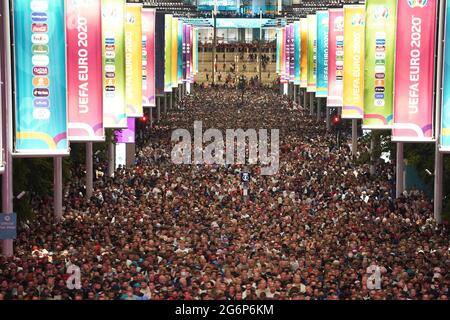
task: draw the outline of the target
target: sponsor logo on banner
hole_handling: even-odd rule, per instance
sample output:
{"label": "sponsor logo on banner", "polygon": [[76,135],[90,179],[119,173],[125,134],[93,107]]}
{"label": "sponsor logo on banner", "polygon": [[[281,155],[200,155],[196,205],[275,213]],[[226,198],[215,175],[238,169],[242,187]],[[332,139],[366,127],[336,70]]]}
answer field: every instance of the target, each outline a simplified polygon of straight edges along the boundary
{"label": "sponsor logo on banner", "polygon": [[106,91],[110,92],[114,92],[115,90],[115,86],[106,86]]}
{"label": "sponsor logo on banner", "polygon": [[384,107],[385,105],[385,100],[383,99],[376,99],[374,102],[375,106],[380,107]]}
{"label": "sponsor logo on banner", "polygon": [[49,78],[45,77],[37,77],[33,78],[33,86],[36,87],[48,87],[49,85]]}
{"label": "sponsor logo on banner", "polygon": [[106,72],[105,77],[108,78],[115,78],[115,72]]}
{"label": "sponsor logo on banner", "polygon": [[32,12],[31,18],[32,20],[32,22],[47,22],[48,18],[48,17],[47,13],[43,12]]}
{"label": "sponsor logo on banner", "polygon": [[33,75],[39,76],[43,76],[48,75],[48,68],[46,67],[33,67]]}
{"label": "sponsor logo on banner", "polygon": [[384,99],[384,93],[376,93],[375,95],[375,99]]}
{"label": "sponsor logo on banner", "polygon": [[49,32],[48,31],[48,25],[46,24],[38,24],[34,23],[36,24],[32,24],[32,32],[43,33]]}
{"label": "sponsor logo on banner", "polygon": [[385,74],[383,73],[376,73],[375,75],[376,79],[385,79]]}
{"label": "sponsor logo on banner", "polygon": [[33,118],[37,120],[47,120],[49,119],[51,115],[50,110],[49,108],[35,108],[33,111]]}
{"label": "sponsor logo on banner", "polygon": [[34,55],[38,54],[42,54],[44,55],[49,53],[49,47],[46,45],[33,45],[32,48],[32,52]]}
{"label": "sponsor logo on banner", "polygon": [[376,52],[375,54],[375,58],[378,59],[385,59],[386,57],[386,53],[384,52]]}
{"label": "sponsor logo on banner", "polygon": [[36,34],[32,34],[32,43],[35,44],[48,44],[49,40],[49,36],[47,34],[43,33],[34,33]]}
{"label": "sponsor logo on banner", "polygon": [[113,59],[117,56],[116,55],[115,51],[106,51],[105,53],[105,57],[108,59]]}
{"label": "sponsor logo on banner", "polygon": [[32,63],[34,66],[41,67],[45,67],[49,65],[49,57],[45,55],[33,55],[32,58]]}
{"label": "sponsor logo on banner", "polygon": [[380,93],[384,93],[385,91],[385,87],[383,86],[377,86],[379,87],[375,87],[375,92]]}
{"label": "sponsor logo on banner", "polygon": [[108,64],[110,65],[105,65],[105,72],[108,73],[115,73],[115,69],[116,69],[115,65],[112,65]]}
{"label": "sponsor logo on banner", "polygon": [[379,66],[375,66],[375,72],[378,73],[385,73],[386,71],[386,67],[382,65],[377,65]]}
{"label": "sponsor logo on banner", "polygon": [[30,2],[30,7],[32,11],[39,12],[47,12],[48,10],[48,1],[42,0],[34,0]]}
{"label": "sponsor logo on banner", "polygon": [[38,98],[40,99],[34,99],[34,100],[33,104],[35,108],[48,108],[50,105],[50,103],[48,99],[42,98]]}
{"label": "sponsor logo on banner", "polygon": [[49,95],[49,89],[47,88],[35,88],[33,91],[33,96],[38,97],[48,97]]}

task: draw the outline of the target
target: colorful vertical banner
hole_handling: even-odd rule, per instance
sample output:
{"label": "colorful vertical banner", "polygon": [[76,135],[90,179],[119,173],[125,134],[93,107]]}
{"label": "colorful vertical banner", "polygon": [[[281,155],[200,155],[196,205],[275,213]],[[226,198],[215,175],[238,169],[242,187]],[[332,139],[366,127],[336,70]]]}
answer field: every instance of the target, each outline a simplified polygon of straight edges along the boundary
{"label": "colorful vertical banner", "polygon": [[292,84],[295,80],[295,33],[294,24],[290,24],[289,26],[290,30],[290,38],[289,42],[290,50],[290,55],[289,59],[290,67],[289,73],[290,77],[289,79]]}
{"label": "colorful vertical banner", "polygon": [[[0,75],[4,75],[3,74],[3,69],[5,58],[4,54],[5,52],[4,48],[5,44],[4,37],[4,33],[0,31]],[[0,118],[0,145],[3,149],[4,145],[3,128],[5,121],[4,123],[3,119],[5,116],[3,114],[3,110],[0,105]],[[5,168],[3,158],[3,152],[0,152],[0,173],[3,173]],[[4,86],[0,86],[0,104],[4,103],[3,102],[4,94],[3,90]],[[4,30],[3,19],[0,18],[0,30]],[[3,13],[3,2],[0,1],[0,12]],[[1,80],[1,76],[0,77]]]}
{"label": "colorful vertical banner", "polygon": [[43,0],[39,1],[13,1],[15,56],[16,105],[15,110],[15,152],[23,154],[42,155],[68,154],[69,143],[67,137],[66,66],[65,27],[65,11],[64,0]]}
{"label": "colorful vertical banner", "polygon": [[142,4],[133,4],[127,3],[126,8],[125,35],[125,74],[126,84],[125,88],[126,94],[126,113],[127,117],[142,117],[143,113],[142,98],[142,11]]}
{"label": "colorful vertical banner", "polygon": [[155,72],[154,70],[155,91],[156,95],[161,95],[165,92],[166,68],[166,45],[165,36],[166,38],[165,25],[166,15],[161,12],[155,12],[155,22],[154,45],[154,59],[155,63],[154,66]]}
{"label": "colorful vertical banner", "polygon": [[329,38],[328,47],[329,51],[328,58],[328,86],[327,107],[343,107],[343,87],[344,65],[344,13],[343,9],[329,9]]}
{"label": "colorful vertical banner", "polygon": [[155,62],[155,22],[156,10],[144,8],[142,11],[142,51],[143,55],[142,60],[142,90],[143,96],[142,101],[143,107],[155,107],[156,105]]}
{"label": "colorful vertical banner", "polygon": [[[437,0],[431,0],[426,1],[398,1],[397,26],[396,53],[394,96],[394,119],[392,141],[431,142],[434,138],[433,122],[434,110],[434,85],[436,30],[437,23],[436,18]],[[379,121],[374,124],[384,124]]]}
{"label": "colorful vertical banner", "polygon": [[178,86],[178,23],[179,19],[174,17],[172,19],[171,39],[172,41],[172,51],[171,68],[172,66],[171,75],[171,81],[172,79],[171,87],[173,88],[177,88]]}
{"label": "colorful vertical banner", "polygon": [[443,90],[442,95],[441,119],[440,138],[440,143],[439,148],[441,152],[450,152],[450,20],[450,4],[448,1],[446,5],[445,38],[445,42],[443,64],[443,81],[442,86]]}
{"label": "colorful vertical banner", "polygon": [[93,1],[87,2],[79,2],[67,1],[66,14],[67,48],[67,76],[68,108],[68,136],[70,141],[104,141],[102,93],[102,75],[100,71],[102,63],[101,38],[102,40],[101,25],[101,3]]}
{"label": "colorful vertical banner", "polygon": [[183,34],[182,32],[183,38],[183,57],[182,64],[183,62],[182,69],[182,73],[183,73],[182,77],[183,81],[186,81],[188,76],[187,73],[188,53],[188,41],[189,37],[188,30],[188,25],[183,23]]}
{"label": "colorful vertical banner", "polygon": [[[364,105],[364,116],[363,127],[366,129],[391,129],[393,117],[393,89],[395,54],[395,35],[396,13],[396,5],[395,1],[381,0],[368,0],[366,3],[366,21],[365,42]],[[401,20],[403,25],[405,20]]]}
{"label": "colorful vertical banner", "polygon": [[295,23],[294,21],[294,84],[296,85],[300,85],[300,80],[301,74],[300,75],[301,68],[300,70],[301,64],[300,66],[301,54],[301,36],[300,21],[296,21]]}
{"label": "colorful vertical banner", "polygon": [[301,68],[300,66],[301,72],[300,87],[303,88],[307,88],[308,74],[308,19],[306,18],[302,18],[300,19],[301,29],[301,41],[300,39],[301,45]]}
{"label": "colorful vertical banner", "polygon": [[134,117],[131,117],[127,118],[127,128],[115,131],[116,141],[118,143],[135,143],[136,127],[136,118]]}
{"label": "colorful vertical banner", "polygon": [[126,117],[125,80],[125,1],[124,0],[102,0],[102,34],[103,74],[103,119],[105,128],[126,128]]}
{"label": "colorful vertical banner", "polygon": [[198,74],[199,70],[199,62],[198,60],[199,56],[198,54],[199,50],[198,46],[199,42],[199,37],[198,30],[199,29],[195,28],[194,35],[195,45],[194,43],[194,48],[193,52],[195,56],[194,57],[195,69],[194,67],[195,74]]}
{"label": "colorful vertical banner", "polygon": [[285,29],[286,29],[285,46],[285,78],[286,82],[289,82],[290,80],[290,70],[291,52],[291,48],[290,44],[291,36],[291,30],[290,25],[287,25]]}
{"label": "colorful vertical banner", "polygon": [[178,84],[181,84],[183,81],[183,23],[181,19],[178,22],[178,57],[177,59],[178,63],[177,74]]}
{"label": "colorful vertical banner", "polygon": [[194,81],[194,27],[191,25],[189,25],[189,36],[190,38],[188,46],[189,54],[188,74],[188,79],[189,83],[193,83]]}
{"label": "colorful vertical banner", "polygon": [[317,62],[317,17],[314,13],[314,15],[307,15],[308,21],[308,46],[307,51],[308,63],[308,67],[307,92],[316,92],[316,84]]}
{"label": "colorful vertical banner", "polygon": [[280,58],[280,77],[281,83],[285,83],[286,81],[286,29],[285,27],[281,29],[281,39]]}
{"label": "colorful vertical banner", "polygon": [[289,25],[285,27],[285,45],[284,43],[285,49],[285,65],[284,63],[285,69],[285,73],[284,71],[285,77],[285,82],[289,82],[290,78],[290,29]]}
{"label": "colorful vertical banner", "polygon": [[172,15],[165,15],[165,57],[164,86],[164,92],[171,92],[172,88]]}
{"label": "colorful vertical banner", "polygon": [[326,98],[328,95],[328,63],[329,55],[328,48],[329,20],[329,16],[328,11],[318,11],[317,14],[317,70],[316,81],[317,85],[316,92],[316,97],[321,97]]}
{"label": "colorful vertical banner", "polygon": [[347,119],[362,119],[364,107],[364,44],[365,22],[365,10],[364,6],[356,6],[344,6],[344,60],[343,103],[342,118]]}
{"label": "colorful vertical banner", "polygon": [[276,37],[277,44],[276,49],[276,72],[279,76],[280,75],[281,67],[280,69],[281,61],[281,30],[279,27],[276,32],[277,36]]}

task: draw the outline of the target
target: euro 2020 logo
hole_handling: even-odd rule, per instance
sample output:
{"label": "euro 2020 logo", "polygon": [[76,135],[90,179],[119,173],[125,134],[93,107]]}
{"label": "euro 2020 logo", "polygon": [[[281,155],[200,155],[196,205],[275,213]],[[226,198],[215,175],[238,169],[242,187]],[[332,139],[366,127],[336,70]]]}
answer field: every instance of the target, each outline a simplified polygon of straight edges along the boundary
{"label": "euro 2020 logo", "polygon": [[341,16],[339,16],[335,18],[334,23],[334,31],[337,32],[342,32],[344,29],[344,18]]}
{"label": "euro 2020 logo", "polygon": [[387,7],[383,6],[378,6],[374,8],[374,13],[373,11],[375,21],[386,20],[389,18],[389,10]]}
{"label": "euro 2020 logo", "polygon": [[408,5],[412,8],[424,8],[427,4],[428,0],[406,0],[408,1]]}
{"label": "euro 2020 logo", "polygon": [[364,26],[364,16],[360,14],[355,14],[354,16],[353,14],[352,21],[352,25],[355,26]]}
{"label": "euro 2020 logo", "polygon": [[130,13],[127,16],[127,23],[132,24],[134,24],[136,20],[136,18],[134,14]]}

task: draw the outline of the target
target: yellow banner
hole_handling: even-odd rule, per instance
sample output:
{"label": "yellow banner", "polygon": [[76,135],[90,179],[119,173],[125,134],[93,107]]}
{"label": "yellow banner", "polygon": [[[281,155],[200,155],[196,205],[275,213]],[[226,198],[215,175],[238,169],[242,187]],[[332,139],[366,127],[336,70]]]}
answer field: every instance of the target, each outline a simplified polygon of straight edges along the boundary
{"label": "yellow banner", "polygon": [[133,4],[126,4],[125,37],[125,75],[126,83],[125,87],[126,91],[126,113],[127,117],[143,117],[142,92],[142,9],[141,5]]}
{"label": "yellow banner", "polygon": [[178,86],[178,22],[179,18],[172,18],[172,38],[171,36],[172,44],[172,61],[171,65],[172,69],[171,76],[172,84],[172,88],[177,88]]}
{"label": "yellow banner", "polygon": [[[364,6],[344,6],[344,58],[343,83],[344,87],[343,100],[342,118],[347,119],[363,119],[364,101],[364,49],[365,27],[365,10]],[[342,53],[336,52],[337,57]],[[337,77],[339,71],[337,69]]]}
{"label": "yellow banner", "polygon": [[308,65],[307,64],[307,56],[308,34],[308,22],[307,18],[300,18],[301,28],[301,82],[300,87],[303,88],[307,88],[307,80],[308,76],[307,69]]}

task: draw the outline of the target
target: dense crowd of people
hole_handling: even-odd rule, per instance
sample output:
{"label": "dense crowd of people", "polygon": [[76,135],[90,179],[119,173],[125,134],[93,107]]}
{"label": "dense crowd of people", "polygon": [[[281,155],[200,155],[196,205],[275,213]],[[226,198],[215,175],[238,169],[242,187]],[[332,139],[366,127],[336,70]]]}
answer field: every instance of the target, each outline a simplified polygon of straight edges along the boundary
{"label": "dense crowd of people", "polygon": [[[15,244],[15,257],[8,259],[0,256],[0,299],[149,300],[203,299],[246,300],[254,299],[345,300],[366,299],[373,300],[390,299],[413,300],[448,299],[450,280],[449,233],[445,226],[437,226],[432,217],[432,202],[419,191],[406,192],[397,200],[393,193],[394,169],[390,163],[377,163],[376,175],[370,175],[369,165],[353,161],[346,143],[336,147],[334,135],[296,104],[271,89],[247,89],[241,94],[235,88],[200,88],[185,99],[180,110],[171,111],[145,135],[143,145],[137,152],[135,167],[119,168],[112,178],[99,174],[92,199],[86,200],[79,191],[83,176],[69,182],[65,191],[65,210],[63,222],[55,225],[49,205],[36,208],[36,220],[22,226]],[[243,165],[176,165],[171,162],[171,133],[178,128],[192,129],[195,121],[202,120],[204,129],[280,129],[280,168],[276,175],[260,176],[258,164],[247,166],[251,172],[248,194],[244,194],[240,175]],[[73,266],[80,267],[80,288],[70,289],[66,284],[73,279],[67,270]],[[359,153],[369,152],[368,146],[360,142]]]}
{"label": "dense crowd of people", "polygon": [[[228,52],[229,53],[233,52],[236,53],[257,53],[259,50],[259,45],[258,41],[247,43],[217,43],[216,48],[216,52],[224,53]],[[261,51],[264,53],[275,52],[276,48],[276,42],[272,41],[273,42],[265,42],[261,44]],[[201,52],[208,52],[213,50],[213,46],[212,42],[205,42],[199,41],[199,48]]]}

